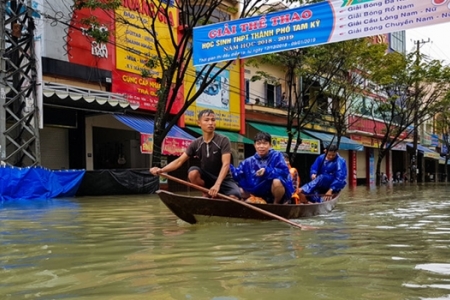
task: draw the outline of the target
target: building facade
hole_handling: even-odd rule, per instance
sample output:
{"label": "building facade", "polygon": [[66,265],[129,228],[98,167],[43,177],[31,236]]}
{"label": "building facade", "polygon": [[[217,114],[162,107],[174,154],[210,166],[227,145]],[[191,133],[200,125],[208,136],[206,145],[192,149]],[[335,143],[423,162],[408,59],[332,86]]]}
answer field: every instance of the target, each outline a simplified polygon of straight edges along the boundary
{"label": "building facade", "polygon": [[[150,23],[157,17],[158,37],[183,35],[184,28],[179,26],[178,13],[175,8],[169,10],[169,18],[162,17],[151,7],[135,7],[132,1],[123,1],[122,5],[114,11],[115,18],[104,12],[86,9],[75,11],[70,10],[72,0],[49,0],[42,10],[46,16],[57,13],[65,22],[52,18],[41,18],[37,27],[40,62],[43,75],[38,84],[42,86],[42,125],[40,131],[41,166],[51,169],[84,169],[88,170],[149,168],[152,163],[153,137],[153,117],[157,108],[162,74],[159,68],[143,70],[143,63],[147,58],[143,53],[152,54],[152,38],[145,30],[123,24],[119,18],[125,17],[132,22]],[[236,60],[213,81],[193,104],[187,108],[184,115],[163,142],[163,162],[169,162],[182,153],[193,139],[201,134],[196,126],[196,117],[199,111],[206,108],[213,109],[217,115],[217,131],[228,136],[232,142],[233,160],[235,164],[254,153],[253,137],[257,131],[267,131],[273,135],[273,148],[286,153],[287,146],[286,122],[288,113],[286,103],[286,73],[282,68],[268,64],[255,67],[247,65],[241,60]],[[349,135],[342,137],[340,153],[348,162],[348,182],[352,185],[373,183],[375,177],[374,164],[379,151],[376,133],[363,116],[359,122],[348,121],[355,124],[349,131]],[[299,146],[293,165],[299,169],[302,178],[309,178],[309,168],[317,156],[336,139],[336,130],[320,121],[306,124],[301,134],[302,142]],[[410,163],[407,144],[399,144],[385,159],[382,169],[390,178],[399,170],[408,169]],[[173,115],[180,111],[189,93],[196,89],[195,75],[202,69],[189,66],[183,89],[176,95],[176,100],[168,114]],[[82,20],[92,15],[96,17],[103,32],[110,32],[111,41],[97,44],[89,35],[90,27]],[[389,43],[392,50],[404,49],[404,34],[392,34],[373,37],[377,42]],[[238,12],[226,8],[216,11],[212,18],[218,22],[233,19]],[[436,173],[438,167],[427,161],[433,154],[424,154],[421,161],[427,166],[424,170]],[[259,71],[271,74],[271,80],[252,80]],[[169,42],[163,41],[164,47],[170,54],[172,48]],[[364,88],[371,89],[370,82],[366,81]],[[143,77],[143,72],[152,75]],[[322,115],[323,122],[328,116]]]}

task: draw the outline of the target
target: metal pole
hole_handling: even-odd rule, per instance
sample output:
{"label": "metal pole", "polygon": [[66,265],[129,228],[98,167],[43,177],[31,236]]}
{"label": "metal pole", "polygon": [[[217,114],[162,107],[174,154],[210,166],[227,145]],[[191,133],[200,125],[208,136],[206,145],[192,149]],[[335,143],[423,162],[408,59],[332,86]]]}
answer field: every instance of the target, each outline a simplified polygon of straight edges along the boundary
{"label": "metal pole", "polygon": [[32,13],[32,0],[23,1],[11,0],[1,0],[0,9],[1,34],[0,39],[0,61],[1,65],[0,80],[0,134],[1,158],[7,165],[22,167],[40,165],[39,135],[36,96],[36,60],[33,37],[35,28]]}
{"label": "metal pole", "polygon": [[[419,83],[417,77],[415,80],[415,94],[413,106],[413,124],[414,128],[413,135],[413,154],[411,160],[411,178],[414,183],[417,183],[417,179],[418,157],[417,153],[418,135],[418,111],[419,93],[418,95]],[[420,58],[419,59],[420,49],[420,41],[416,41],[416,68],[419,68]]]}
{"label": "metal pole", "polygon": [[[418,153],[417,149],[418,141],[418,130],[419,130],[418,126],[419,122],[418,115],[420,107],[419,90],[420,86],[419,85],[419,79],[417,73],[416,74],[415,83],[415,95],[413,109],[414,110],[413,115],[414,126],[413,139],[413,155],[411,160],[412,168],[411,177],[413,182],[417,183],[418,172],[421,169],[421,181],[424,182],[425,176],[425,171],[424,156],[422,159],[422,163],[420,169],[418,169]],[[421,41],[417,40],[416,43],[416,71],[419,72],[420,64],[420,45],[427,43],[430,41]]]}
{"label": "metal pole", "polygon": [[1,0],[0,7],[0,160],[4,162],[6,155],[6,140],[5,136],[6,124],[6,113],[5,109],[6,99],[6,92],[7,88],[5,84],[4,84],[6,64],[5,59],[5,24],[6,4],[6,0]]}

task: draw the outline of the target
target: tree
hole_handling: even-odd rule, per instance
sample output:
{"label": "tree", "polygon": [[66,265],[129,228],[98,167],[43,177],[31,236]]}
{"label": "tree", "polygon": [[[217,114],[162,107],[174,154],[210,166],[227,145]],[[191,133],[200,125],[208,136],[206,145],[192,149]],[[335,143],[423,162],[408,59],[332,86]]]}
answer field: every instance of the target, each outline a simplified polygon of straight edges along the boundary
{"label": "tree", "polygon": [[[337,43],[265,55],[248,61],[248,63],[257,66],[264,64],[281,66],[286,72],[285,78],[281,80],[285,82],[288,111],[286,128],[289,137],[286,152],[295,154],[301,142],[300,133],[306,124],[320,122],[336,129],[336,142],[339,146],[341,138],[349,126],[348,117],[351,112],[356,110],[359,96],[362,92],[361,84],[364,77],[367,73],[371,73],[377,67],[386,50],[386,45],[369,43],[368,39],[357,39]],[[260,71],[251,80],[268,80],[273,77],[269,73]],[[292,152],[290,147],[294,139],[296,143]]]}
{"label": "tree", "polygon": [[[378,145],[379,153],[376,166],[377,184],[380,184],[380,176],[381,162],[389,151],[407,137],[411,138],[421,124],[433,117],[436,113],[444,108],[443,98],[448,92],[448,82],[450,78],[450,68],[437,60],[427,60],[419,53],[412,53],[405,56],[398,53],[389,53],[384,56],[379,68],[371,74],[371,79],[375,84],[377,88],[371,103],[372,113],[371,117],[373,121],[383,122],[384,127],[382,132],[372,132],[379,137],[380,141]],[[413,152],[415,153],[417,145],[415,141]],[[412,176],[415,176],[415,170],[412,170]]]}
{"label": "tree", "polygon": [[[145,31],[152,40],[152,46],[148,53],[143,54],[142,76],[158,76],[161,87],[157,93],[158,101],[155,116],[153,158],[153,165],[160,165],[161,149],[164,138],[190,105],[196,101],[221,72],[228,68],[233,61],[205,65],[200,69],[193,71],[192,64],[193,51],[191,46],[193,35],[193,28],[228,19],[230,14],[237,18],[244,18],[250,16],[259,10],[263,5],[267,5],[267,0],[244,0],[238,8],[238,2],[234,0],[227,1],[223,0],[166,1],[148,0],[105,0],[101,1],[75,0],[75,9],[101,9],[112,15],[113,11],[125,4],[136,14],[138,18],[132,18],[118,14],[115,19],[122,24],[134,28]],[[90,26],[88,34],[100,42],[107,42],[109,37],[99,30],[101,24],[93,17],[83,21]],[[187,91],[184,95],[184,102],[182,106],[174,115],[169,114],[176,102],[178,93],[183,90]],[[169,40],[169,48],[162,43],[162,37],[157,35],[161,30],[161,23],[165,24],[170,35],[163,37]],[[184,79],[190,76],[194,78],[188,82]],[[181,34],[177,34],[177,30],[181,30]],[[149,23],[147,17],[151,16]]]}
{"label": "tree", "polygon": [[[349,127],[360,119],[353,113],[360,110],[361,103],[360,99],[364,91],[364,84],[365,78],[377,68],[386,51],[386,44],[371,43],[369,39],[364,38],[354,40],[346,41],[334,44],[324,45],[314,49],[308,54],[307,68],[304,69],[301,75],[303,77],[311,76],[310,70],[317,70],[318,74],[313,77],[328,78],[321,87],[321,91],[315,101],[315,106],[319,108],[318,112],[328,120],[328,125],[336,130],[336,143],[339,147],[342,136],[346,134]],[[351,115],[355,116],[351,119],[348,117]]]}
{"label": "tree", "polygon": [[444,168],[444,180],[447,181],[448,179],[448,167],[447,165],[450,158],[450,152],[449,154],[450,146],[450,112],[447,107],[450,107],[450,93],[448,93],[442,102],[443,110],[436,115],[436,131],[442,136],[441,143],[441,154],[444,154],[445,161]]}

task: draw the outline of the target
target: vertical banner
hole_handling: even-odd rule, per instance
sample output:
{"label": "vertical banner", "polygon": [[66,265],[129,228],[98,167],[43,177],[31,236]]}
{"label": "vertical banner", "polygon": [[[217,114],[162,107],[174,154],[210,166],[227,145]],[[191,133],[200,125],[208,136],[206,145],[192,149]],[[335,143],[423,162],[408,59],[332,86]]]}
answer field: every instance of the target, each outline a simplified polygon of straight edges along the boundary
{"label": "vertical banner", "polygon": [[337,0],[335,1],[325,1],[292,9],[226,22],[217,23],[194,28],[194,39],[193,43],[194,51],[193,62],[195,66],[224,61],[278,52],[310,46],[372,36],[441,23],[450,22],[450,7],[447,0]]}
{"label": "vertical banner", "polygon": [[[113,72],[113,80],[112,91],[116,93],[126,94],[129,102],[137,106],[141,109],[156,111],[156,106],[158,102],[158,91],[161,87],[162,71],[160,67],[153,69],[145,67],[146,62],[153,56],[158,55],[155,49],[155,44],[154,37],[158,35],[158,42],[168,55],[175,55],[175,50],[172,44],[171,36],[178,37],[178,9],[174,6],[169,6],[168,11],[168,17],[159,10],[159,1],[135,0],[132,1],[122,1],[122,5],[115,11],[115,51],[116,55],[115,68]],[[184,101],[183,89],[176,95],[176,102],[171,109],[171,113],[177,113],[182,106]],[[165,8],[167,1],[161,0],[161,5]],[[156,32],[152,32],[152,27],[153,21],[155,25]],[[147,72],[149,76],[145,78],[142,76],[143,72]]]}
{"label": "vertical banner", "polygon": [[357,155],[356,151],[352,150],[350,150],[348,151],[349,157],[349,175],[350,173],[349,183],[350,187],[356,187],[357,185]]}
{"label": "vertical banner", "polygon": [[[167,165],[168,161],[168,160],[167,156],[161,156],[161,165],[160,167],[162,168]],[[166,177],[162,176],[160,176],[159,179],[159,183],[162,184],[168,184],[168,179]]]}
{"label": "vertical banner", "polygon": [[370,186],[374,186],[375,184],[375,164],[374,149],[372,148],[367,148],[368,156],[368,161],[369,169],[368,167],[369,177],[368,175],[369,180],[369,184]]}

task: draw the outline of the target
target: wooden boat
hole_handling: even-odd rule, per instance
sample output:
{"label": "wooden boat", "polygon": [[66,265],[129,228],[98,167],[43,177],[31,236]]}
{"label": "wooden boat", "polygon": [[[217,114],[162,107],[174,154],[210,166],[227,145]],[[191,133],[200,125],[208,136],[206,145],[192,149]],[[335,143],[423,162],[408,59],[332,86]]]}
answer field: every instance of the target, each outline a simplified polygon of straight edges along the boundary
{"label": "wooden boat", "polygon": [[[267,220],[273,220],[273,218],[255,210],[231,201],[220,199],[213,199],[197,196],[189,196],[181,195],[158,189],[157,193],[164,204],[178,217],[187,223],[194,224],[206,221],[228,221]],[[267,204],[251,204],[257,207],[286,219],[295,219],[315,216],[316,215],[326,214],[332,211],[336,205],[339,197],[338,193],[334,198],[328,201],[320,203],[295,205]]]}

